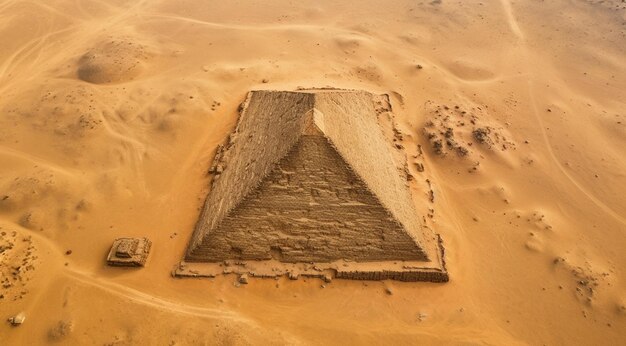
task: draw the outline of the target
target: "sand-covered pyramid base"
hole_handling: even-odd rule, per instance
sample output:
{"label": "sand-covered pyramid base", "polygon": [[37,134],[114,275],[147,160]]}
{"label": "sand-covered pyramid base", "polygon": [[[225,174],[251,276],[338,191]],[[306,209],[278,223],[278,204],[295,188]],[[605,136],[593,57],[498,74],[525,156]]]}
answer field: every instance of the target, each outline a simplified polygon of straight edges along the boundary
{"label": "sand-covered pyramid base", "polygon": [[407,281],[447,281],[440,239],[420,225],[405,179],[400,175],[387,142],[378,124],[373,94],[357,91],[318,91],[286,92],[259,91],[251,93],[245,103],[237,128],[225,148],[216,157],[212,170],[216,175],[183,263],[176,270],[176,275],[195,276],[212,276],[222,273],[247,273],[257,276],[269,277],[287,274],[293,278],[301,275],[355,279],[393,279]]}

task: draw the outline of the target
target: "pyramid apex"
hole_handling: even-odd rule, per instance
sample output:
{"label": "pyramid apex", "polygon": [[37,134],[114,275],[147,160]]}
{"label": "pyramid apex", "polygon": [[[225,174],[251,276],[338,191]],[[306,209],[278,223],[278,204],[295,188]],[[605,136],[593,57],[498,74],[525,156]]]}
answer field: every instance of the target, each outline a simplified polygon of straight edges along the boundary
{"label": "pyramid apex", "polygon": [[305,125],[303,131],[303,135],[312,135],[325,136],[324,114],[317,109],[313,108],[305,114]]}

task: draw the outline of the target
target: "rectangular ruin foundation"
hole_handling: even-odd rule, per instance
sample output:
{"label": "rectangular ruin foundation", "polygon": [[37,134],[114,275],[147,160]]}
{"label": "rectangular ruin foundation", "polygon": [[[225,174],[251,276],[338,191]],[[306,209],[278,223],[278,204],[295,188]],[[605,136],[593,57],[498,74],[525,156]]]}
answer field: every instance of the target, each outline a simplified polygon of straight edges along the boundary
{"label": "rectangular ruin foundation", "polygon": [[143,267],[147,260],[152,243],[148,238],[118,238],[113,243],[107,258],[107,264],[111,266],[132,267]]}
{"label": "rectangular ruin foundation", "polygon": [[360,263],[342,260],[328,263],[285,263],[274,260],[258,261],[228,260],[217,263],[181,262],[174,268],[172,275],[176,277],[205,278],[214,278],[219,275],[226,275],[230,274],[239,275],[247,274],[252,277],[263,278],[275,278],[285,276],[291,279],[306,278],[317,278],[327,281],[332,279],[367,280],[377,281],[384,280],[392,280],[410,282],[418,281],[440,283],[449,282],[449,277],[445,266],[444,251],[443,246],[439,243],[440,254],[435,262],[411,261],[384,261]]}

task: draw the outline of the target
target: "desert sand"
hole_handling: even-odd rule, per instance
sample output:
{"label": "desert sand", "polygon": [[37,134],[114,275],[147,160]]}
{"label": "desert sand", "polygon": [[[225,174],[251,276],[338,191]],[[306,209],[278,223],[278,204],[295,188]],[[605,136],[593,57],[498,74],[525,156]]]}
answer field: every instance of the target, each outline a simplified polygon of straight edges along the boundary
{"label": "desert sand", "polygon": [[[218,344],[375,344],[617,345],[626,343],[626,6],[620,0],[482,1],[233,1],[34,1],[8,0],[0,2],[0,319],[24,313],[24,324],[0,323],[0,345],[64,344],[153,345]],[[410,186],[415,207],[426,226],[440,234],[445,244],[449,283],[299,279],[251,279],[247,285],[236,285],[238,277],[227,275],[211,279],[176,279],[170,272],[183,257],[210,186],[209,169],[218,145],[225,141],[237,122],[238,107],[250,90],[291,90],[324,87],[354,89],[389,95],[400,134],[398,143],[409,160]],[[106,267],[106,256],[114,238],[149,237],[153,246],[145,269]]]}

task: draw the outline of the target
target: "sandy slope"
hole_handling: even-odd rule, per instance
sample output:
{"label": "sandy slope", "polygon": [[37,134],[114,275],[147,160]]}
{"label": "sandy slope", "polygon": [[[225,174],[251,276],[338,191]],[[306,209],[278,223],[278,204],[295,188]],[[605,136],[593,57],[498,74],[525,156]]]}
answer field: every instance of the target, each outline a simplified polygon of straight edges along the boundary
{"label": "sandy slope", "polygon": [[[381,343],[528,344],[623,344],[626,340],[626,100],[626,6],[620,1],[567,0],[551,1],[358,1],[301,3],[286,1],[33,1],[5,0],[0,3],[0,315],[1,319],[24,310],[28,318],[21,327],[0,326],[1,344],[40,344],[48,342],[111,344]],[[293,89],[297,87],[335,86],[390,94],[411,166],[415,202],[430,227],[443,235],[452,279],[446,284],[335,281],[323,288],[320,281],[257,280],[236,289],[233,276],[209,280],[173,280],[168,272],[182,256],[208,187],[207,170],[216,147],[235,124],[237,107],[249,89]],[[148,266],[138,271],[104,267],[104,257],[115,236],[149,236],[155,245]],[[473,135],[476,128],[489,129],[482,135]]]}

